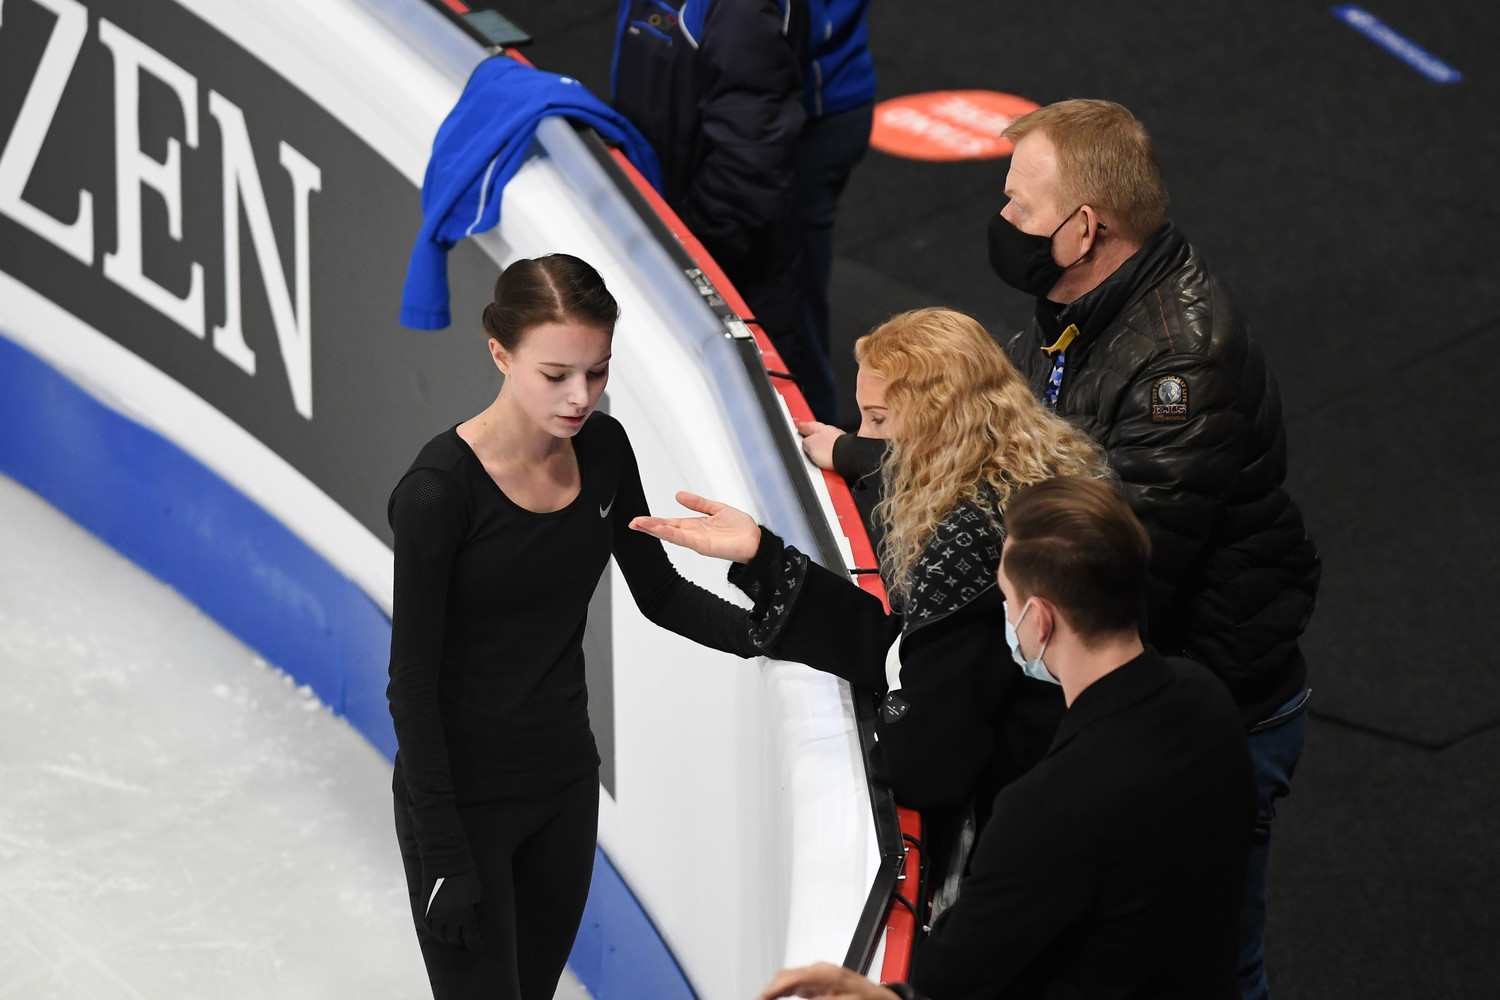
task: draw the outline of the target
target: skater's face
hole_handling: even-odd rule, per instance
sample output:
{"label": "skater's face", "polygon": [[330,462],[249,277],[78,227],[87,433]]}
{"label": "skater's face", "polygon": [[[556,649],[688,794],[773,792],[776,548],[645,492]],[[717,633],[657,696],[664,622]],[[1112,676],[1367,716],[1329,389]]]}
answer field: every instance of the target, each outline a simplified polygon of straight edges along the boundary
{"label": "skater's face", "polygon": [[857,436],[868,438],[885,439],[894,436],[895,423],[887,405],[886,392],[887,380],[861,364],[858,368],[856,382],[856,400],[861,416],[861,423]]}
{"label": "skater's face", "polygon": [[496,366],[506,376],[501,391],[538,427],[554,437],[573,437],[593,411],[606,387],[612,342],[611,329],[570,322],[541,324],[526,331],[516,349],[508,351],[493,337],[488,342]]}

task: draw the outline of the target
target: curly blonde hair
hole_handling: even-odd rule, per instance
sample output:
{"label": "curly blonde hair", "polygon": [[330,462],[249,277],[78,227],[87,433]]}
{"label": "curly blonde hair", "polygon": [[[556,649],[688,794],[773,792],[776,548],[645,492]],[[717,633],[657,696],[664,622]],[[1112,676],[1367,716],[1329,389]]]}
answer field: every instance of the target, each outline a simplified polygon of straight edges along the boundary
{"label": "curly blonde hair", "polygon": [[894,431],[883,467],[886,495],[874,511],[886,530],[880,557],[882,576],[893,601],[904,603],[909,591],[911,571],[937,525],[961,502],[974,499],[999,527],[1010,498],[1020,488],[1061,474],[1105,479],[1110,475],[1101,450],[1090,438],[1040,405],[996,342],[975,319],[950,309],[928,308],[898,314],[856,342],[854,356],[863,369],[886,380],[886,401]]}

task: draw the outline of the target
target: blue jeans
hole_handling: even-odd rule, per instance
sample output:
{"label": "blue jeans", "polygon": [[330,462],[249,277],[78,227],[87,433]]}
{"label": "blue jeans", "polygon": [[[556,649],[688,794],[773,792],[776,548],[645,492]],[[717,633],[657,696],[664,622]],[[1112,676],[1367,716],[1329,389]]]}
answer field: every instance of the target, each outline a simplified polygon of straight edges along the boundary
{"label": "blue jeans", "polygon": [[1258,810],[1253,842],[1248,863],[1245,897],[1241,916],[1239,982],[1243,1000],[1266,1000],[1269,994],[1264,964],[1264,937],[1266,917],[1266,885],[1271,823],[1275,815],[1275,800],[1289,794],[1291,780],[1304,746],[1310,690],[1304,689],[1252,729],[1248,737],[1257,786]]}

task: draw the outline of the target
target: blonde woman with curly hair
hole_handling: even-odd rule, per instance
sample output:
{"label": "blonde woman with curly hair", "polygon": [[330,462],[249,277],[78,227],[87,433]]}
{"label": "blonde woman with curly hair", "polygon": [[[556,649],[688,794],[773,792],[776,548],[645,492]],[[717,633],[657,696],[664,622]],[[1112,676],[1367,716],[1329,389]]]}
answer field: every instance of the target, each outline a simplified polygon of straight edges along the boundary
{"label": "blonde woman with curly hair", "polygon": [[[899,314],[856,343],[855,354],[866,399],[861,405],[862,424],[858,438],[848,438],[855,447],[860,438],[886,440],[884,460],[880,463],[886,498],[875,508],[873,522],[885,542],[880,548],[882,577],[893,600],[904,604],[910,599],[914,567],[940,522],[964,501],[978,503],[996,528],[1003,530],[1000,516],[1016,489],[1058,475],[1101,476],[1105,471],[1102,455],[1088,438],[1038,405],[1030,390],[983,327],[971,317],[949,309],[931,308]],[[821,424],[803,424],[808,454],[823,468],[837,468],[832,455],[821,461],[819,436],[843,433]],[[900,413],[899,434],[893,430],[891,413]],[[834,441],[831,452],[840,451],[844,442]]]}
{"label": "blonde woman with curly hair", "polygon": [[682,492],[677,500],[707,518],[635,518],[632,527],[711,556],[733,560],[730,578],[756,602],[750,617],[752,643],[768,655],[809,664],[883,695],[870,769],[891,786],[899,802],[919,810],[953,842],[971,801],[981,826],[995,792],[1043,756],[1065,705],[1059,689],[1016,671],[1005,637],[1005,617],[996,575],[1005,534],[1004,510],[1017,489],[1058,475],[1108,477],[1103,455],[1089,438],[1042,407],[980,323],[951,309],[930,308],[899,314],[856,342],[857,399],[863,420],[857,437],[817,423],[800,426],[812,460],[858,479],[851,467],[878,465],[884,496],[872,511],[881,571],[893,612],[842,574],[823,568],[736,508]]}

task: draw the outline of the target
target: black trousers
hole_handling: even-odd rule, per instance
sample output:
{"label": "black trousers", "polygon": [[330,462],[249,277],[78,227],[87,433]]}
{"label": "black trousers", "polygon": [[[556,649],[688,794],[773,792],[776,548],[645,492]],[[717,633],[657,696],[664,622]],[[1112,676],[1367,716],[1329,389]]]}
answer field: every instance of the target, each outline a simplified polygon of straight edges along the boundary
{"label": "black trousers", "polygon": [[477,955],[448,945],[427,932],[422,921],[427,901],[422,895],[422,873],[413,824],[402,792],[395,795],[395,823],[418,937],[435,1000],[552,1000],[581,922],[591,880],[597,831],[599,784],[596,772],[556,793],[459,807],[459,815],[483,888],[478,914],[481,950]]}

